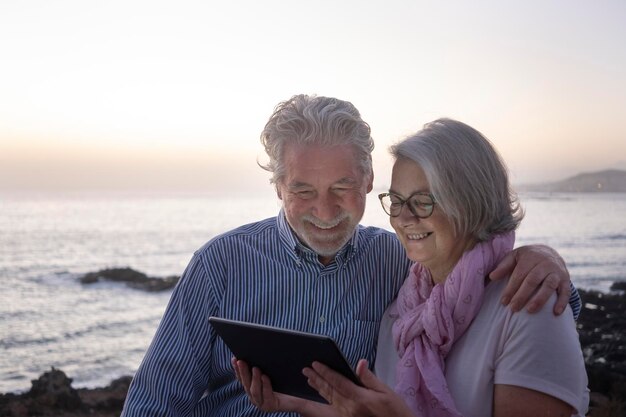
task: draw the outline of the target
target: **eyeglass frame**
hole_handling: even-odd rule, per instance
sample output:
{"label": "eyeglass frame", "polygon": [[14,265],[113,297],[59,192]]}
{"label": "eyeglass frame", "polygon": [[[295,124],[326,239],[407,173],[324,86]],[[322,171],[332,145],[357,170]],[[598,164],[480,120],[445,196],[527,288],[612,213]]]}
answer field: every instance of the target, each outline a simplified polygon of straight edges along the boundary
{"label": "eyeglass frame", "polygon": [[[378,195],[378,198],[384,211],[388,216],[393,217],[398,217],[400,216],[405,205],[413,197],[417,195],[428,196],[432,201],[432,207],[429,214],[425,216],[421,216],[417,214],[415,210],[411,204],[407,205],[411,213],[416,217],[422,219],[430,217],[433,214],[435,206],[437,202],[432,194],[424,192],[419,191],[411,194],[406,200],[396,193],[390,192],[382,193]],[[392,215],[387,209],[383,201],[384,198],[393,195],[399,199],[401,204],[400,209],[396,215]]]}

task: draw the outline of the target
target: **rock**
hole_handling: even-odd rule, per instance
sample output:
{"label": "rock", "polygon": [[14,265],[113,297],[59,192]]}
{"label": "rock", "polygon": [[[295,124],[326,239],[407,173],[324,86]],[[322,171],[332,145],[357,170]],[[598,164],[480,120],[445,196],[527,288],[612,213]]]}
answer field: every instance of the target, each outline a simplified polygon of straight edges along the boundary
{"label": "rock", "polygon": [[119,378],[112,381],[107,389],[112,392],[121,392],[125,394],[126,394],[127,391],[132,380],[132,376],[123,376]]}
{"label": "rock", "polygon": [[149,278],[147,281],[139,283],[137,282],[128,283],[129,288],[130,287],[147,291],[161,291],[173,288],[177,283],[180,277],[176,276],[170,276],[163,278]]}
{"label": "rock", "polygon": [[50,371],[44,373],[36,380],[32,380],[32,386],[29,392],[20,395],[12,394],[0,395],[0,415],[10,417],[44,416],[61,415],[80,415],[84,410],[84,404],[77,391],[71,385],[72,379],[68,378],[64,372],[53,367]]}
{"label": "rock", "polygon": [[594,394],[591,398],[591,416],[623,416],[626,411],[624,404],[626,404],[626,318],[623,313],[626,306],[626,294],[622,292],[600,293],[602,292],[579,290],[583,307],[577,325],[580,340],[584,355],[590,390]]}
{"label": "rock", "polygon": [[102,280],[106,280],[116,282],[124,282],[131,288],[149,291],[161,291],[173,288],[179,280],[179,276],[170,276],[163,278],[149,277],[143,273],[127,267],[125,268],[113,268],[105,269],[95,272],[90,272],[78,279],[82,284],[91,284],[96,283]]}
{"label": "rock", "polygon": [[25,417],[29,416],[27,401],[23,396],[12,394],[0,394],[0,415],[10,417]]}
{"label": "rock", "polygon": [[28,394],[38,406],[49,408],[53,408],[69,410],[74,410],[78,409],[82,406],[82,402],[77,392],[71,385],[72,379],[68,378],[63,371],[55,369],[53,366],[51,371],[43,373],[37,380],[32,380],[32,387]]}
{"label": "rock", "polygon": [[95,272],[87,273],[80,279],[81,283],[88,284],[97,282],[101,280],[107,280],[120,282],[143,283],[150,279],[143,273],[137,271],[130,268],[111,268],[109,269],[105,269]]}
{"label": "rock", "polygon": [[106,388],[84,389],[75,390],[71,385],[71,380],[61,371],[54,368],[49,372],[45,373],[35,380],[30,391],[23,394],[0,394],[0,417],[33,417],[37,416],[48,417],[119,417],[132,377],[124,376],[113,381]]}
{"label": "rock", "polygon": [[611,291],[626,291],[626,281],[616,281],[615,283],[614,281],[610,288]]}
{"label": "rock", "polygon": [[120,412],[123,406],[125,399],[132,377],[128,376],[125,376],[111,381],[110,385],[104,388],[88,389],[83,389],[79,390],[79,394],[84,403],[90,410],[94,410]]}

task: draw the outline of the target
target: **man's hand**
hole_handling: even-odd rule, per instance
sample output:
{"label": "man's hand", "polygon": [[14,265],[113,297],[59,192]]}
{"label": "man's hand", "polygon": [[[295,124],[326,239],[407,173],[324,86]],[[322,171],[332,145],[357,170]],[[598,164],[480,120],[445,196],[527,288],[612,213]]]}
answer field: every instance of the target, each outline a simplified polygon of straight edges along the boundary
{"label": "man's hand", "polygon": [[246,362],[232,358],[231,362],[236,377],[242,385],[251,403],[261,410],[267,412],[285,411],[298,413],[304,417],[330,417],[337,416],[333,412],[332,408],[327,405],[284,394],[274,392],[269,377],[265,375],[256,367],[250,369]]}
{"label": "man's hand", "polygon": [[564,261],[553,248],[543,245],[530,245],[518,248],[509,253],[503,260],[489,275],[490,279],[497,280],[510,275],[510,278],[501,300],[504,305],[509,305],[513,311],[520,311],[525,305],[529,313],[537,312],[555,291],[557,292],[557,299],[553,310],[555,315],[561,315],[568,303],[570,295],[570,277]]}

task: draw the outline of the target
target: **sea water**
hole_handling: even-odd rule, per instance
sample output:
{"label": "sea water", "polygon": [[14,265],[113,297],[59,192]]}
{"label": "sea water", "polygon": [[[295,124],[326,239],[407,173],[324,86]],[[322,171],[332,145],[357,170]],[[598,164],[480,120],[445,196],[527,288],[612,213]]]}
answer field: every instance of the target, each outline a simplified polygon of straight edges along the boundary
{"label": "sea water", "polygon": [[[152,276],[180,275],[196,249],[213,236],[239,225],[275,215],[281,206],[273,196],[255,197],[230,197],[207,195],[182,195],[76,194],[72,195],[0,195],[0,392],[20,392],[30,389],[30,381],[53,366],[66,372],[76,388],[106,386],[112,379],[135,372],[155,331],[172,291],[150,293],[130,288],[120,283],[79,284],[78,279],[84,273],[110,267],[130,267]],[[544,243],[556,248],[566,261],[573,281],[580,288],[607,291],[613,281],[626,281],[626,194],[529,194],[521,196],[527,214],[517,234],[517,244]],[[388,219],[381,209],[375,195],[370,193],[363,223],[390,229]]]}

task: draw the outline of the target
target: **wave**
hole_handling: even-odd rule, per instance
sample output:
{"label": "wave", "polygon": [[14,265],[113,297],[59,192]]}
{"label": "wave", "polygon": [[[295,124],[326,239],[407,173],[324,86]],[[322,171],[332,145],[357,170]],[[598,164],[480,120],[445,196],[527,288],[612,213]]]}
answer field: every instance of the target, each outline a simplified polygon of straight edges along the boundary
{"label": "wave", "polygon": [[8,322],[11,320],[19,319],[20,320],[34,320],[42,317],[41,312],[33,310],[18,310],[14,311],[0,311],[0,322]]}
{"label": "wave", "polygon": [[97,324],[69,332],[65,332],[58,336],[50,336],[37,338],[21,337],[11,337],[0,339],[0,349],[11,349],[27,347],[27,346],[53,344],[73,339],[79,339],[94,334],[108,334],[112,333],[119,334],[124,334],[132,331],[143,324],[149,325],[154,327],[161,317],[150,317],[142,320],[124,321],[119,321]]}
{"label": "wave", "polygon": [[626,234],[608,234],[610,235],[605,235],[597,236],[592,239],[596,240],[626,240]]}
{"label": "wave", "polygon": [[105,332],[126,333],[129,328],[141,327],[141,324],[151,324],[160,318],[157,318],[150,317],[142,320],[124,321],[119,321],[97,324],[86,327],[86,328],[64,333],[62,338],[67,339],[80,338],[95,333]]}
{"label": "wave", "polygon": [[571,201],[576,199],[572,196],[555,194],[545,194],[539,193],[535,194],[527,193],[519,193],[520,197],[521,197],[522,201],[533,201],[531,200],[540,201]]}
{"label": "wave", "polygon": [[49,344],[59,342],[59,338],[55,337],[29,338],[25,339],[11,338],[10,336],[9,338],[1,339],[0,342],[0,348],[4,349],[17,348],[27,346]]}
{"label": "wave", "polygon": [[626,260],[621,260],[619,261],[603,261],[599,262],[585,261],[580,262],[574,261],[567,262],[568,268],[575,268],[598,267],[622,266],[626,265]]}

